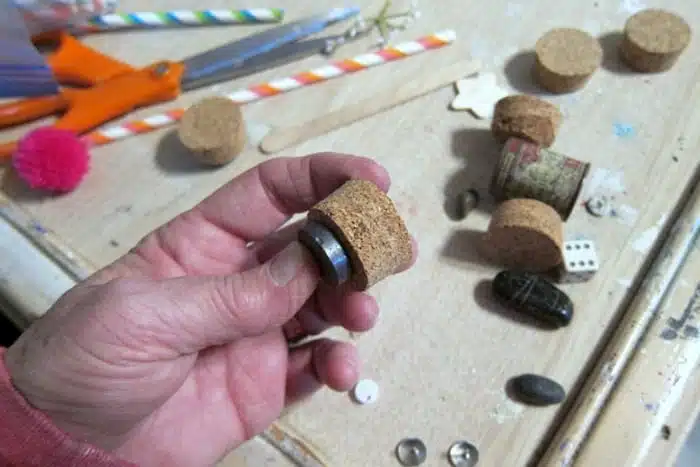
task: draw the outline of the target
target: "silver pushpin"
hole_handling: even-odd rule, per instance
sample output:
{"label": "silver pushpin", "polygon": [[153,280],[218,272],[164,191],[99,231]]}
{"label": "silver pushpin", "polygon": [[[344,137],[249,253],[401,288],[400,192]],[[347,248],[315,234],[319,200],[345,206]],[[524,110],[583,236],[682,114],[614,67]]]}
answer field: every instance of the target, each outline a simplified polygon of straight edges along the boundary
{"label": "silver pushpin", "polygon": [[453,467],[472,467],[476,466],[479,460],[479,453],[477,447],[466,441],[458,441],[451,446],[448,452],[448,457],[450,462]]}
{"label": "silver pushpin", "polygon": [[426,460],[427,454],[427,449],[424,443],[420,439],[414,438],[408,438],[399,442],[396,448],[396,456],[399,462],[404,466],[417,466],[421,464]]}

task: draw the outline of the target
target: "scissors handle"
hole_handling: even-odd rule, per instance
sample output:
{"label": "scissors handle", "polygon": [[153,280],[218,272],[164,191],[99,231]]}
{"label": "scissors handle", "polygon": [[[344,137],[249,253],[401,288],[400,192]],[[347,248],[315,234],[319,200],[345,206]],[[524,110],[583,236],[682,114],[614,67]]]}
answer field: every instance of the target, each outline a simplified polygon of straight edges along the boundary
{"label": "scissors handle", "polygon": [[122,62],[101,53],[85,45],[67,33],[62,31],[49,35],[37,37],[33,40],[36,44],[47,43],[58,43],[57,49],[46,57],[46,61],[58,81],[62,83],[83,86],[94,85],[119,75],[135,71],[136,69]]}
{"label": "scissors handle", "polygon": [[[171,100],[180,95],[180,82],[185,68],[181,63],[164,61],[130,73],[124,74],[87,89],[68,89],[63,91],[62,96],[67,102],[65,114],[52,126],[81,134],[108,121],[121,116],[137,108]],[[17,142],[10,142],[0,145],[0,158],[10,157],[16,149]]]}
{"label": "scissors handle", "polygon": [[0,105],[0,128],[12,126],[31,121],[60,112],[66,109],[68,105],[68,101],[63,93],[55,95],[24,99],[15,101]]}

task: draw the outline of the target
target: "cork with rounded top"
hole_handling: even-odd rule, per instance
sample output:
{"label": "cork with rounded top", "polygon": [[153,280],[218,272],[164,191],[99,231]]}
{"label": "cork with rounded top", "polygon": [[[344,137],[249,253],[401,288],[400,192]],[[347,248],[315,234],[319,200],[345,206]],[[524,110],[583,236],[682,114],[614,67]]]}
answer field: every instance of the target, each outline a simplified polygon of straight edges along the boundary
{"label": "cork with rounded top", "polygon": [[199,161],[205,164],[214,166],[223,165],[229,162],[242,152],[247,142],[246,130],[240,105],[224,97],[210,97],[197,102],[186,110],[181,119],[178,132],[180,140],[184,146],[190,150]]}
{"label": "cork with rounded top", "polygon": [[543,272],[558,266],[562,261],[563,227],[562,221],[557,211],[545,203],[532,199],[515,198],[504,202],[498,205],[492,216],[488,229],[483,238],[483,252],[497,262],[511,269],[532,272]]}
{"label": "cork with rounded top", "polygon": [[500,99],[495,105],[491,128],[494,137],[504,144],[510,137],[515,137],[535,143],[545,147],[550,147],[554,141],[562,120],[562,115],[557,106],[535,96],[523,95],[512,95]]}
{"label": "cork with rounded top", "polygon": [[535,44],[535,63],[533,69],[534,77],[541,87],[550,92],[560,94],[574,91],[583,87],[602,64],[603,56],[603,50],[598,41],[589,34],[584,31],[572,28],[557,28],[545,33]]}
{"label": "cork with rounded top", "polygon": [[660,9],[648,9],[639,12],[629,18],[625,24],[623,36],[619,49],[620,57],[630,68],[640,72],[661,72],[670,69],[677,61],[679,57],[689,44],[692,32],[688,23],[676,14]]}
{"label": "cork with rounded top", "polygon": [[392,274],[410,262],[412,258],[412,243],[410,235],[392,200],[372,182],[361,180],[349,180],[328,197],[314,206],[308,213],[308,220],[319,222],[332,231],[343,247],[350,260],[352,275],[350,281],[357,290],[365,290]]}

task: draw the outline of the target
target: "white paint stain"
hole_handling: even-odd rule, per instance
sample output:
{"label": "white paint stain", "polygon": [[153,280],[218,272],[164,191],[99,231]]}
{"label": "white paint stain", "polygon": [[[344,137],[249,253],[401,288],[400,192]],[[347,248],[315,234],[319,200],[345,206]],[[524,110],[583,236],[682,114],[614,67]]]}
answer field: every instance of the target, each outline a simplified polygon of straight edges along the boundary
{"label": "white paint stain", "polygon": [[646,8],[645,2],[641,0],[622,0],[619,5],[618,12],[626,14],[634,14]]}
{"label": "white paint stain", "polygon": [[649,228],[642,233],[632,244],[632,248],[636,251],[642,253],[646,253],[650,250],[657,238],[666,220],[667,216],[665,213],[659,220],[655,225]]}
{"label": "white paint stain", "polygon": [[622,223],[629,226],[633,226],[635,224],[638,217],[639,211],[635,208],[631,206],[624,204],[614,208],[615,218]]}
{"label": "white paint stain", "polygon": [[619,284],[619,285],[625,288],[629,288],[632,286],[633,282],[633,280],[629,278],[620,278],[615,281]]}
{"label": "white paint stain", "polygon": [[583,30],[587,31],[589,33],[594,36],[598,36],[601,32],[601,26],[599,22],[594,20],[587,20],[583,22]]}
{"label": "white paint stain", "polygon": [[521,4],[517,3],[509,2],[506,7],[506,16],[511,17],[521,16],[524,11],[524,6]]}
{"label": "white paint stain", "polygon": [[507,421],[515,419],[521,415],[525,409],[523,405],[515,403],[503,395],[503,401],[498,406],[491,411],[490,415],[498,424],[502,424]]}
{"label": "white paint stain", "polygon": [[621,194],[625,192],[624,175],[621,170],[613,170],[602,168],[595,168],[588,178],[585,189],[583,199],[587,199],[594,194],[599,195],[610,195]]}

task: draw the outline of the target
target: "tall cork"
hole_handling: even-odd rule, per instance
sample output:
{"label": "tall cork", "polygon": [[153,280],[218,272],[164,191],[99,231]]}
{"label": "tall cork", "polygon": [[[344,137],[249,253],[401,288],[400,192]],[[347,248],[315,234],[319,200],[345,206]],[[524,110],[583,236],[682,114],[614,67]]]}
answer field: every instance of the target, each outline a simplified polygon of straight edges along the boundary
{"label": "tall cork", "polygon": [[205,164],[215,166],[223,165],[231,161],[244,150],[247,140],[247,136],[242,111],[239,105],[229,99],[222,97],[209,97],[198,102],[187,109],[181,119],[178,132],[182,144],[191,151],[197,159]]}
{"label": "tall cork", "polygon": [[676,14],[660,9],[648,9],[639,12],[629,18],[625,24],[623,37],[619,50],[621,59],[632,69],[641,72],[661,72],[670,69],[677,61],[679,57],[689,44],[692,34],[688,23]]}
{"label": "tall cork", "polygon": [[532,272],[543,272],[558,266],[562,260],[563,230],[562,220],[557,212],[547,204],[531,199],[511,199],[500,204],[493,213],[488,229],[483,238],[483,252],[494,260],[511,269]]}
{"label": "tall cork", "polygon": [[556,28],[543,35],[537,42],[535,46],[536,59],[533,69],[533,76],[542,88],[550,92],[558,94],[572,92],[583,87],[602,64],[603,52],[602,48],[598,41],[585,31],[571,28]]}
{"label": "tall cork", "polygon": [[557,106],[535,96],[523,95],[511,95],[503,98],[496,103],[491,128],[494,137],[504,143],[511,137],[517,137],[535,143],[544,147],[550,147],[554,141],[562,120],[562,115]]}
{"label": "tall cork", "polygon": [[319,222],[332,231],[349,257],[352,274],[350,281],[357,290],[365,290],[392,274],[410,262],[413,254],[411,237],[392,200],[373,183],[362,180],[352,180],[347,182],[328,197],[313,207],[307,215],[309,220]]}

